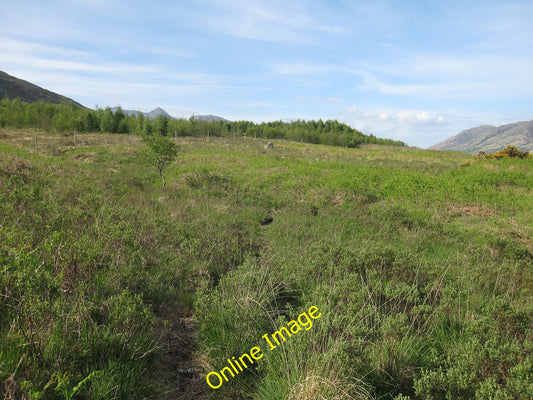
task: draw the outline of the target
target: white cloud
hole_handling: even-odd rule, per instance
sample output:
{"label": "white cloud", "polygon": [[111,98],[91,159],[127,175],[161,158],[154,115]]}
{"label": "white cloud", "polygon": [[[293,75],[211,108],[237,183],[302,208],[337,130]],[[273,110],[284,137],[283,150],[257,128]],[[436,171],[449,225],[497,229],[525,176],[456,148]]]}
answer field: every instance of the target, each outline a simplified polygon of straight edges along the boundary
{"label": "white cloud", "polygon": [[20,40],[7,37],[0,37],[0,50],[3,54],[3,60],[7,59],[11,54],[43,55],[67,58],[86,58],[95,56],[92,53],[59,46],[46,45],[35,41]]}
{"label": "white cloud", "polygon": [[175,72],[172,67],[139,63],[136,59],[130,62],[121,62],[106,59],[105,56],[85,51],[79,51],[59,46],[44,45],[37,42],[0,38],[0,54],[2,54],[2,69],[10,74],[66,96],[71,97],[88,107],[98,102],[101,106],[120,104],[127,105],[135,108],[151,104],[165,106],[175,95],[199,96],[232,89],[238,89],[237,86],[229,84],[227,76],[200,72]]}
{"label": "white cloud", "polygon": [[14,70],[23,70],[28,69],[28,66],[34,66],[33,69],[43,73],[50,70],[60,72],[73,72],[85,74],[93,74],[114,75],[131,76],[134,74],[152,74],[156,72],[156,68],[152,66],[146,66],[139,64],[130,64],[114,62],[103,60],[95,54],[85,51],[80,51],[62,47],[45,45],[35,42],[7,39],[9,38],[0,38],[0,50],[2,57],[4,68]]}
{"label": "white cloud", "polygon": [[402,110],[395,113],[395,116],[398,122],[402,124],[423,124],[444,123],[444,117],[436,115],[432,112],[427,111],[423,110]]}
{"label": "white cloud", "polygon": [[346,110],[347,112],[351,114],[351,113],[355,113],[358,109],[356,105],[354,104],[352,105],[347,107]]}
{"label": "white cloud", "polygon": [[457,134],[453,129],[453,121],[449,121],[448,116],[439,114],[428,110],[377,108],[369,110],[365,110],[353,105],[345,108],[345,112],[341,119],[345,122],[367,134],[372,133],[379,137],[384,137],[406,141],[411,145],[423,146],[427,147],[438,142],[434,138],[443,136],[448,137]]}
{"label": "white cloud", "polygon": [[440,124],[446,121],[445,117],[428,110],[400,109],[377,109],[369,111],[364,111],[360,109],[355,104],[345,108],[346,113],[356,118],[359,118],[363,120],[374,121],[391,122],[399,125],[403,125],[407,126],[412,125],[435,124],[436,123]]}

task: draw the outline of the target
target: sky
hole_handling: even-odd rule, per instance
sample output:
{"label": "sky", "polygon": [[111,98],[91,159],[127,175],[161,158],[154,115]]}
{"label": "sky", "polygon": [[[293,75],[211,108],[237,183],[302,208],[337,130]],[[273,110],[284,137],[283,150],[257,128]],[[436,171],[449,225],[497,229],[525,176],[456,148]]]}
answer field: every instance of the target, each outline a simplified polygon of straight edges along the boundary
{"label": "sky", "polygon": [[125,109],[148,111],[160,106],[173,116],[187,118],[194,114],[214,114],[230,120],[273,121],[336,119],[368,134],[401,140],[412,146],[426,148],[466,129],[483,124],[499,125],[533,119],[533,1],[409,0],[344,1],[340,0],[151,0],[46,0],[3,0],[0,15],[0,70],[71,98],[90,108],[121,105]]}

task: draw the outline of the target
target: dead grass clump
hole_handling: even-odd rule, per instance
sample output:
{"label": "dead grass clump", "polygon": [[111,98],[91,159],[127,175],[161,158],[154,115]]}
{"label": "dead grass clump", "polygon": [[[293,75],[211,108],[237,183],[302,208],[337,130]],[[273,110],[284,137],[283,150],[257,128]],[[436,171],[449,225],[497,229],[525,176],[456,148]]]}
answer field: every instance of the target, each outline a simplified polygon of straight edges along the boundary
{"label": "dead grass clump", "polygon": [[7,178],[13,176],[17,176],[25,179],[29,177],[33,169],[32,165],[22,160],[11,157],[10,158],[6,157],[6,158],[0,160],[0,176],[3,176]]}
{"label": "dead grass clump", "polygon": [[499,214],[491,208],[486,206],[470,205],[451,205],[446,209],[445,213],[451,216],[481,217],[496,216]]}
{"label": "dead grass clump", "polygon": [[95,160],[93,159],[97,157],[97,154],[93,152],[89,152],[91,153],[82,153],[76,154],[71,157],[72,160],[77,161],[89,162],[93,162]]}

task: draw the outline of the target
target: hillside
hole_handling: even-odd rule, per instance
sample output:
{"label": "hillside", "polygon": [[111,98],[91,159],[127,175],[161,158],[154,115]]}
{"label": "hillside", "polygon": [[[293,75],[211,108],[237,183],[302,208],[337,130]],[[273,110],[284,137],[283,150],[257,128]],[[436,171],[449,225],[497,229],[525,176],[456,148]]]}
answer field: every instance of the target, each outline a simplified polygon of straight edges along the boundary
{"label": "hillside", "polygon": [[144,161],[143,141],[128,134],[78,133],[76,147],[72,136],[32,129],[1,128],[0,141],[0,398],[165,400],[246,399],[342,400],[531,399],[533,300],[533,159],[481,160],[461,169],[469,154],[373,144],[350,148],[277,140],[270,151],[255,137],[172,137],[179,147],[178,159],[163,171],[168,185],[162,188],[157,169]]}
{"label": "hillside", "polygon": [[485,125],[465,130],[458,134],[440,143],[430,147],[430,149],[441,150],[450,150],[476,153],[483,151],[490,153],[504,148],[509,145],[515,146],[523,151],[533,151],[533,121],[527,121],[503,125],[498,127],[489,125]]}
{"label": "hillside", "polygon": [[193,119],[207,122],[212,122],[227,121],[229,121],[224,118],[218,116],[212,115],[195,115],[194,114]]}
{"label": "hillside", "polygon": [[81,108],[85,108],[80,104],[71,99],[40,87],[36,85],[8,74],[4,72],[0,71],[0,98],[19,99],[22,101],[30,103],[41,101],[46,103],[63,104],[72,104]]}

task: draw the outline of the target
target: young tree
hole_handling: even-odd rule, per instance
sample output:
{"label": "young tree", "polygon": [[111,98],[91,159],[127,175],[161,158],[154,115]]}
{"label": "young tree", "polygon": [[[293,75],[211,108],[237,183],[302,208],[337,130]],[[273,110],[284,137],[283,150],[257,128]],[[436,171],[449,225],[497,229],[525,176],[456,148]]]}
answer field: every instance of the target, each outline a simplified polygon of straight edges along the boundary
{"label": "young tree", "polygon": [[116,131],[114,123],[114,118],[113,113],[109,107],[106,107],[104,111],[103,112],[100,124],[101,132],[104,132],[115,133]]}
{"label": "young tree", "polygon": [[142,151],[142,155],[145,160],[156,168],[162,180],[163,188],[166,183],[163,173],[163,170],[174,161],[177,156],[177,145],[161,134],[148,135],[144,134],[143,139],[147,146]]}
{"label": "young tree", "polygon": [[114,132],[124,133],[128,132],[125,122],[126,115],[124,113],[120,105],[114,112],[113,115],[113,126]]}
{"label": "young tree", "polygon": [[163,136],[167,136],[168,130],[168,128],[169,118],[163,115],[159,115],[153,120],[152,124],[152,128],[154,132],[159,134]]}

